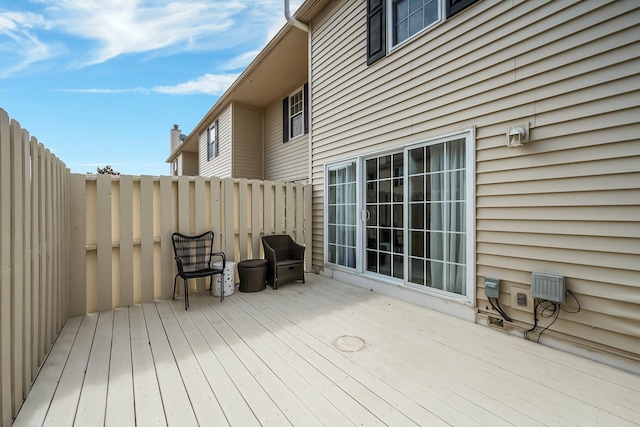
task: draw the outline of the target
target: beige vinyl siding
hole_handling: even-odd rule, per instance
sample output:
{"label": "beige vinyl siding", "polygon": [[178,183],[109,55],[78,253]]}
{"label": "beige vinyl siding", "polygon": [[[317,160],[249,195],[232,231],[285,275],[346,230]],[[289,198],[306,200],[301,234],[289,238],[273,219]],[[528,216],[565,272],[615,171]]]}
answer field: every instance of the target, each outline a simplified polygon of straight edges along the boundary
{"label": "beige vinyl siding", "polygon": [[309,156],[308,145],[308,133],[284,143],[283,142],[283,134],[282,99],[272,104],[265,109],[265,152],[264,157],[265,179],[275,181],[293,181],[308,180],[308,175]]}
{"label": "beige vinyl siding", "polygon": [[[634,1],[481,1],[389,53],[369,68],[366,64],[366,2],[337,1],[312,26],[313,109],[313,259],[316,270],[323,267],[323,165],[471,127],[476,128],[476,246],[477,304],[481,313],[491,313],[484,295],[484,276],[502,278],[501,303],[518,326],[529,327],[533,314],[509,308],[511,287],[529,288],[531,270],[549,271],[566,276],[567,287],[575,292],[583,307],[580,314],[564,313],[545,335],[568,339],[580,344],[640,359],[640,315],[634,304],[640,303],[640,110],[639,3]],[[531,140],[523,148],[507,149],[505,134],[509,126],[529,123]],[[543,327],[550,323],[546,318],[539,323]]]}
{"label": "beige vinyl siding", "polygon": [[[179,160],[178,167],[178,175],[193,176],[198,175],[198,154],[190,152],[182,152],[177,159]],[[205,135],[205,141],[206,139],[206,133]],[[206,141],[205,146],[206,148]]]}
{"label": "beige vinyl siding", "polygon": [[[232,135],[231,131],[232,121],[232,109],[231,105],[222,112],[218,118],[219,134],[219,155],[211,160],[207,161],[207,134],[206,130],[199,136],[199,168],[201,176],[209,177],[213,176],[223,178],[232,177]],[[210,127],[215,119],[209,125]]]}
{"label": "beige vinyl siding", "polygon": [[263,175],[262,160],[262,111],[235,103],[233,106],[233,176],[238,177],[256,179],[262,179]]}

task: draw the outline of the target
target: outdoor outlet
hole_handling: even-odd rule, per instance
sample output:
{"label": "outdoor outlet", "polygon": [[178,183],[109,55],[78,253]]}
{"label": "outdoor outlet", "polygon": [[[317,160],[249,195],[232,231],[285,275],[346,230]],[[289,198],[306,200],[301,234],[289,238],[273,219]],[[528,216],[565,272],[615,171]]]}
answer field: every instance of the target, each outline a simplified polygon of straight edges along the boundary
{"label": "outdoor outlet", "polygon": [[534,307],[534,302],[531,293],[528,289],[513,287],[511,289],[511,308],[528,312],[533,313]]}
{"label": "outdoor outlet", "polygon": [[488,322],[490,326],[501,328],[504,328],[504,320],[501,318],[489,315],[488,318]]}

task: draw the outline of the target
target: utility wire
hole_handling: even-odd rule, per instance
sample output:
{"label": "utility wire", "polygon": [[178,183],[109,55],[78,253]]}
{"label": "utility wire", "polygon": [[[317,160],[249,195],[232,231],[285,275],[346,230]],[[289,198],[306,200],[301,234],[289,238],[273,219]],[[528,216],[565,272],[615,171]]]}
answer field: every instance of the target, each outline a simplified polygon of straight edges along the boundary
{"label": "utility wire", "polygon": [[566,290],[566,293],[572,296],[577,305],[577,309],[573,310],[568,310],[562,307],[560,303],[535,298],[534,313],[534,326],[524,332],[524,338],[529,340],[528,335],[536,329],[538,324],[537,312],[539,307],[543,307],[543,308],[540,314],[541,318],[554,318],[551,322],[539,332],[536,343],[539,343],[542,334],[554,324],[558,319],[560,311],[573,314],[581,311],[581,305],[575,294],[571,290]]}

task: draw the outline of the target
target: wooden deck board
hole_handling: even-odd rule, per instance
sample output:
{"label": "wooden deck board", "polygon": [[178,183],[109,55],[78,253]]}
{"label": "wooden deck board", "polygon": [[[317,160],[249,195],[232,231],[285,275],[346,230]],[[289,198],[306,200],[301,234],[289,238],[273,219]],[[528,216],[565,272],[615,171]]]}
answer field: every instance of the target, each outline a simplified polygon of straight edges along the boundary
{"label": "wooden deck board", "polygon": [[119,308],[114,311],[111,354],[109,370],[109,380],[106,406],[105,427],[115,427],[129,425],[135,425],[135,415],[133,385],[133,373],[131,339],[131,332],[129,324],[129,308]]}
{"label": "wooden deck board", "polygon": [[98,425],[104,422],[106,410],[108,380],[109,378],[110,357],[112,345],[113,321],[114,312],[112,310],[99,313],[96,330],[92,341],[92,345],[79,403],[74,422],[75,425],[81,426]]}
{"label": "wooden deck board", "polygon": [[[625,426],[640,425],[640,377],[611,367],[403,302],[315,275],[308,275],[306,284],[287,284],[276,291],[231,294],[223,303],[206,293],[193,295],[189,311],[184,310],[182,300],[162,301],[69,319],[44,364],[14,424],[21,425],[192,425],[229,425],[233,426],[286,425],[519,425],[608,425]],[[361,337],[366,344],[360,351],[341,347],[336,339],[342,336]]]}

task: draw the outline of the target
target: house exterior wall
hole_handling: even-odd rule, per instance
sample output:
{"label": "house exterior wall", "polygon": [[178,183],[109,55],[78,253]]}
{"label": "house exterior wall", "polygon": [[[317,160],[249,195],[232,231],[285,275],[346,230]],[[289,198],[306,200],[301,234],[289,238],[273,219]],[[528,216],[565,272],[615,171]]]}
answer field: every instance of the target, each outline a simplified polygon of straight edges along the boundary
{"label": "house exterior wall", "polygon": [[299,181],[308,179],[309,172],[308,168],[309,162],[309,156],[308,133],[283,143],[283,119],[282,100],[278,101],[268,106],[265,110],[265,126],[264,130],[265,144],[264,162],[265,174],[265,179],[276,181]]}
{"label": "house exterior wall", "polygon": [[[199,135],[199,175],[207,177],[213,176],[223,178],[232,177],[232,163],[233,159],[232,152],[232,107],[230,104],[220,115],[218,118],[219,155],[211,160],[207,160],[207,132],[205,131]],[[209,125],[213,125],[213,120]]]}
{"label": "house exterior wall", "polygon": [[177,157],[178,163],[178,176],[194,176],[198,175],[198,154],[190,152],[183,152]]}
{"label": "house exterior wall", "polygon": [[235,103],[233,107],[233,176],[237,177],[253,179],[262,179],[263,175],[262,158],[262,110],[256,109]]}
{"label": "house exterior wall", "polygon": [[[312,22],[312,95],[313,261],[315,270],[324,269],[324,165],[470,128],[475,128],[476,303],[480,318],[492,312],[484,293],[484,277],[501,278],[500,302],[512,318],[515,330],[523,331],[533,323],[532,313],[510,308],[512,288],[529,289],[531,271],[546,271],[561,274],[582,305],[579,314],[561,312],[556,323],[542,336],[640,361],[640,262],[640,107],[639,2],[563,1],[548,2],[483,0],[395,49],[369,67],[366,58],[366,1],[335,1]],[[507,148],[505,135],[509,126],[529,124],[529,142],[522,148]],[[568,310],[576,308],[570,297],[566,297]],[[551,319],[542,319],[539,327],[549,324]]]}

